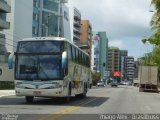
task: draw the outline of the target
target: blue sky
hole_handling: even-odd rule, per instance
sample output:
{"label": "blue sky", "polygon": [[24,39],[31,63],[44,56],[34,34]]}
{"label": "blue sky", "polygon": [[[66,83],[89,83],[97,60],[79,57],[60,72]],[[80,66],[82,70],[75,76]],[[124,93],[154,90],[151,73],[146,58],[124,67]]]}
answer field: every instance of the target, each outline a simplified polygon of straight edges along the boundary
{"label": "blue sky", "polygon": [[152,35],[152,33],[150,25],[150,21],[152,17],[153,13],[152,13],[148,11],[153,10],[153,6],[151,6],[151,0],[69,0],[74,6],[80,10],[82,17],[82,19],[87,19],[91,21],[92,27],[94,31],[106,31],[109,41],[109,45],[118,47],[121,49],[125,49],[129,51],[129,55],[134,57],[137,58],[144,55],[144,53],[151,51],[153,49],[153,45],[145,45],[141,43],[141,39]]}

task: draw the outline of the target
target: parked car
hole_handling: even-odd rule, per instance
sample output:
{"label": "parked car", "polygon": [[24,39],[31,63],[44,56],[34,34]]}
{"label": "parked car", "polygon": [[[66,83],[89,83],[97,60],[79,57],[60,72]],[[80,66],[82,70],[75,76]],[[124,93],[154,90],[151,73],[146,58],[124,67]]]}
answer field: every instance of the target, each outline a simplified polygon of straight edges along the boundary
{"label": "parked car", "polygon": [[127,83],[125,81],[121,81],[120,84],[121,85],[126,85]]}
{"label": "parked car", "polygon": [[118,83],[117,80],[113,80],[110,85],[112,86],[110,87],[118,87]]}
{"label": "parked car", "polygon": [[99,81],[97,84],[98,88],[100,86],[105,86],[105,83],[103,81]]}

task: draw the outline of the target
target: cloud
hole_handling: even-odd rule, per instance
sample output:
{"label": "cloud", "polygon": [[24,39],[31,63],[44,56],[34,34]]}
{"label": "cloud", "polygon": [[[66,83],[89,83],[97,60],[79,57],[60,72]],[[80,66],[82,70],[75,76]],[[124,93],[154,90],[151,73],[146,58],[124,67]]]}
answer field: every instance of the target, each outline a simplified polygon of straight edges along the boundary
{"label": "cloud", "polygon": [[136,36],[136,35],[140,37],[142,35],[149,36],[150,34],[150,23],[151,13],[149,13],[150,5],[150,0],[99,0],[73,0],[73,4],[80,10],[82,15],[82,19],[89,19],[91,22],[94,30],[106,30],[110,39],[116,39],[121,37],[122,38],[127,36],[128,37],[132,37]]}
{"label": "cloud", "polygon": [[145,36],[149,36],[152,34],[150,25],[150,21],[153,14],[148,11],[152,9],[151,3],[151,0],[72,0],[74,6],[80,10],[82,15],[82,19],[89,19],[92,25],[93,31],[106,31],[109,39],[109,45],[116,46],[120,48],[121,49],[125,49],[129,51],[129,55],[134,56],[141,56],[144,54],[145,50],[140,50],[141,48],[145,48],[141,43],[141,39]]}

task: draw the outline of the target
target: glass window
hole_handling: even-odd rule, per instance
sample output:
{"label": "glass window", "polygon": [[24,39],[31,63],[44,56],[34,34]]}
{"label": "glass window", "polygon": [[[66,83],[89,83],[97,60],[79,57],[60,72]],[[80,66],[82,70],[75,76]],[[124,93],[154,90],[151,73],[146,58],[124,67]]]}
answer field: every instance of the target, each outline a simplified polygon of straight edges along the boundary
{"label": "glass window", "polygon": [[59,2],[56,0],[43,0],[43,4],[44,8],[52,11],[58,12],[59,10]]}
{"label": "glass window", "polygon": [[54,14],[49,12],[44,12],[43,10],[42,25],[43,25],[42,30],[42,35],[45,36],[46,36],[47,33],[47,36],[58,36],[59,31],[58,30],[58,16]]}
{"label": "glass window", "polygon": [[32,80],[36,80],[40,79],[43,80],[48,79],[46,80],[53,79],[53,80],[56,79],[61,78],[61,56],[59,55],[37,55],[33,56],[33,55],[28,56],[23,55],[19,55],[18,57],[18,61],[17,65],[18,65],[16,69],[16,79]]}
{"label": "glass window", "polygon": [[55,41],[42,41],[44,42],[40,41],[36,41],[38,42],[33,41],[31,42],[19,42],[18,51],[20,53],[43,53],[48,52],[46,53],[51,52],[56,52],[54,53],[61,52],[63,49],[63,42]]}
{"label": "glass window", "polygon": [[36,27],[33,27],[32,29],[32,33],[35,35],[37,35],[38,31]]}
{"label": "glass window", "polygon": [[75,48],[76,52],[76,61],[78,64],[78,50],[76,49]]}
{"label": "glass window", "polygon": [[39,7],[39,0],[33,0],[33,6],[35,7]]}
{"label": "glass window", "polygon": [[76,54],[75,49],[72,45],[72,49],[73,59],[74,62],[76,59]]}

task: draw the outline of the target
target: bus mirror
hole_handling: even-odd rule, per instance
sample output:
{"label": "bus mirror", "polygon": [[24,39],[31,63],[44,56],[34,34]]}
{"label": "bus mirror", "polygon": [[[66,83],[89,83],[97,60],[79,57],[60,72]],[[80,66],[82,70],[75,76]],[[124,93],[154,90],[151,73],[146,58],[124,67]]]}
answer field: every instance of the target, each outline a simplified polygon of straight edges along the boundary
{"label": "bus mirror", "polygon": [[66,69],[67,67],[67,52],[65,50],[62,54],[62,69]]}
{"label": "bus mirror", "polygon": [[13,69],[13,61],[14,53],[12,53],[9,55],[8,62],[8,67],[9,69]]}

